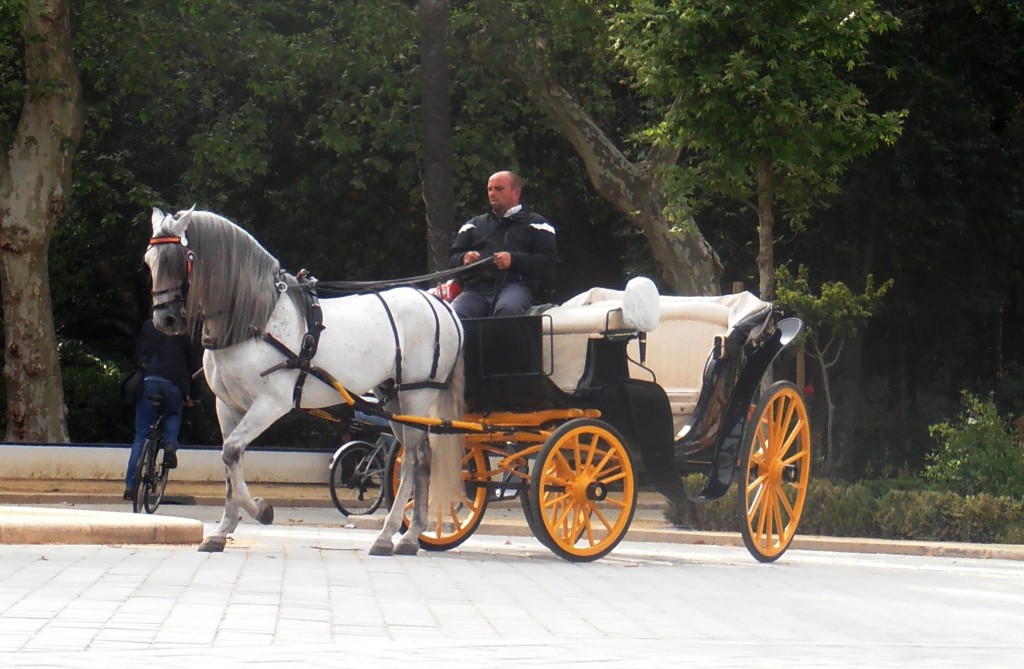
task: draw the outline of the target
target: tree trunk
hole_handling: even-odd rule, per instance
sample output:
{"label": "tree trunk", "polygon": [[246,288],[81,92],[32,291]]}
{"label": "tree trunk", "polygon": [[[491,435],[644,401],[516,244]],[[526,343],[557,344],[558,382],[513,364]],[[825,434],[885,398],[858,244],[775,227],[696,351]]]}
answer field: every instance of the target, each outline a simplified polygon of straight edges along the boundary
{"label": "tree trunk", "polygon": [[759,249],[757,258],[760,298],[765,301],[775,301],[775,276],[773,242],[774,214],[773,207],[774,194],[773,177],[771,161],[767,159],[758,159],[757,164],[757,206]]}
{"label": "tree trunk", "polygon": [[453,145],[450,112],[450,88],[446,46],[448,11],[448,0],[420,0],[418,14],[420,38],[421,63],[422,141],[423,150],[421,179],[426,212],[429,271],[436,271],[446,267],[455,215],[453,177]]}
{"label": "tree trunk", "polygon": [[0,145],[0,273],[4,318],[5,354],[4,376],[7,394],[7,442],[68,442],[62,384],[49,288],[47,253],[52,233],[65,208],[74,151],[84,126],[80,108],[81,90],[71,51],[68,10],[66,0],[42,0],[27,4],[23,27],[26,94],[15,138]]}

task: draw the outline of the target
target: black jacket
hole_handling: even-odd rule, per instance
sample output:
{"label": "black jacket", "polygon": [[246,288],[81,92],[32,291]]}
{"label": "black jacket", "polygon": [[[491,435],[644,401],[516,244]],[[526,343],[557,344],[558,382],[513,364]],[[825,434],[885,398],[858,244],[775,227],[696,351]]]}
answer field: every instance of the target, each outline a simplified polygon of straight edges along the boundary
{"label": "black jacket", "polygon": [[196,347],[191,345],[187,337],[166,335],[158,331],[150,320],[143,324],[138,341],[135,360],[146,375],[158,375],[172,382],[180,388],[185,396],[193,400],[199,399],[200,384],[192,375],[202,367],[201,351]]}
{"label": "black jacket", "polygon": [[449,264],[451,268],[462,267],[464,254],[475,249],[483,259],[502,251],[510,251],[512,258],[511,265],[507,271],[498,270],[492,263],[486,263],[458,278],[465,290],[492,294],[507,282],[526,284],[536,291],[543,280],[554,273],[557,261],[555,229],[542,215],[525,208],[507,217],[498,217],[493,211],[473,218],[461,227],[451,247]]}

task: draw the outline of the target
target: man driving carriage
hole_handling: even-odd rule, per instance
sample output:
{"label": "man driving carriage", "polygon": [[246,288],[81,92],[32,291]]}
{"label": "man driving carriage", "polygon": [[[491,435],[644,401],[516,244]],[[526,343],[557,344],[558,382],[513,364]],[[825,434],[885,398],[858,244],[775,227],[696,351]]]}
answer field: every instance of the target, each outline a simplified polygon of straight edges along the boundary
{"label": "man driving carriage", "polygon": [[499,171],[489,178],[487,188],[491,211],[472,218],[461,227],[451,247],[449,266],[455,268],[474,263],[483,258],[493,258],[493,262],[483,264],[466,273],[460,280],[462,292],[453,302],[454,309],[460,318],[522,315],[533,305],[535,294],[544,278],[553,273],[557,262],[555,228],[542,216],[519,203],[523,186],[521,178],[511,171]]}

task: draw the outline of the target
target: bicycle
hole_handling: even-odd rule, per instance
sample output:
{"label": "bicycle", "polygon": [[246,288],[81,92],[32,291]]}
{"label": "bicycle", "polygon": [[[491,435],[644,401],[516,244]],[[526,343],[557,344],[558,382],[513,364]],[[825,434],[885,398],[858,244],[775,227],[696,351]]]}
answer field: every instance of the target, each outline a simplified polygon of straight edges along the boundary
{"label": "bicycle", "polygon": [[[391,500],[390,486],[385,485],[388,463],[396,454],[397,439],[390,433],[390,428],[384,425],[376,425],[353,419],[349,432],[360,437],[347,442],[336,451],[330,462],[329,490],[333,503],[344,516],[367,515],[374,513],[386,502],[390,508]],[[372,444],[368,439],[372,439],[376,436]]]}
{"label": "bicycle", "polygon": [[132,513],[139,513],[144,509],[148,514],[153,514],[162,502],[168,479],[169,469],[164,463],[164,443],[163,439],[165,415],[165,401],[162,396],[154,395],[148,398],[155,408],[155,417],[150,429],[150,433],[143,445],[136,471],[134,496],[132,502]]}

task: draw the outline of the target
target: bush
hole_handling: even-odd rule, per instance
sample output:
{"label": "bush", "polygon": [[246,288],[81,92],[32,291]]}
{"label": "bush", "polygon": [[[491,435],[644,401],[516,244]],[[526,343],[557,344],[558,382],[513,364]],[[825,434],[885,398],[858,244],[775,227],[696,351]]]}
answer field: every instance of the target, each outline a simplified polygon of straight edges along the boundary
{"label": "bush", "polygon": [[[1024,501],[1005,496],[986,494],[963,496],[951,491],[892,489],[892,481],[874,481],[849,484],[822,479],[811,481],[806,502],[798,529],[799,534],[842,537],[879,538],[897,540],[950,541],[985,543],[1024,543]],[[665,511],[665,519],[678,526],[705,531],[736,531],[740,528],[733,489],[721,499],[708,503],[669,502]],[[698,474],[686,479],[687,490],[697,491],[703,480]]]}
{"label": "bush", "polygon": [[1006,497],[997,497],[987,494],[964,498],[958,524],[958,536],[961,541],[988,543],[1024,543],[1024,502]]}
{"label": "bush", "polygon": [[[666,520],[670,523],[679,527],[704,531],[734,531],[738,529],[735,491],[731,491],[716,501],[696,503],[685,500],[679,502],[669,501],[664,513]],[[700,489],[705,479],[701,474],[691,474],[685,478],[686,490],[692,494]]]}
{"label": "bush", "polygon": [[827,480],[812,480],[809,487],[807,500],[800,522],[799,531],[805,534],[849,537],[864,537],[877,536],[879,530],[876,518],[877,510],[877,498],[867,486],[862,484],[845,485],[833,483]]}
{"label": "bush", "polygon": [[120,402],[120,382],[129,367],[126,363],[104,359],[77,340],[63,340],[59,345],[65,403],[68,408],[66,422],[71,441],[85,443],[126,443],[132,441],[134,430],[134,413]]}
{"label": "bush", "polygon": [[879,500],[877,518],[880,538],[941,541],[959,541],[956,517],[957,508],[962,507],[963,501],[956,493],[933,491],[912,492],[908,491],[890,491]]}
{"label": "bush", "polygon": [[983,401],[967,392],[963,392],[965,408],[957,423],[944,422],[930,427],[929,432],[939,443],[938,451],[928,456],[928,463],[924,472],[925,479],[940,489],[952,491],[964,496],[986,493],[1024,498],[1024,451],[1018,441],[1016,431],[1007,420],[1000,417],[993,401]]}

